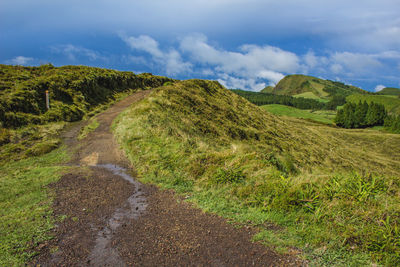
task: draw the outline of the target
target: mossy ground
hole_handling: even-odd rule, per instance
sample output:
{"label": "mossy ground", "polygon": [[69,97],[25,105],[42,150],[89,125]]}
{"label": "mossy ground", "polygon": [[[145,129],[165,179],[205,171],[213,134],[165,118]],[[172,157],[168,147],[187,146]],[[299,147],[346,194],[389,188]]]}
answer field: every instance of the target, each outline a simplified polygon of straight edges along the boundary
{"label": "mossy ground", "polygon": [[[190,80],[156,89],[148,98],[121,114],[114,125],[114,131],[140,175],[143,181],[155,183],[167,188],[173,188],[204,209],[244,223],[251,223],[260,227],[261,231],[257,238],[284,250],[294,246],[300,248],[313,263],[320,265],[347,265],[368,264],[372,261],[390,265],[398,265],[400,258],[400,248],[398,231],[400,222],[400,180],[399,152],[400,136],[365,130],[344,130],[295,119],[277,117],[264,111],[213,82]],[[271,223],[279,228],[269,227]]]}

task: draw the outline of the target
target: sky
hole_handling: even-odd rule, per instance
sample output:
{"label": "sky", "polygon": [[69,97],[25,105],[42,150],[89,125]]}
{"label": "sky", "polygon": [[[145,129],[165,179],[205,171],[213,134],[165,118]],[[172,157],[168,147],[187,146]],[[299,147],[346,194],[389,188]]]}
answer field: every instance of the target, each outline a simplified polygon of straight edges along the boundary
{"label": "sky", "polygon": [[354,85],[369,91],[377,91],[385,87],[400,87],[400,0],[212,0],[147,0],[84,0],[34,0],[0,0],[0,64],[34,66],[50,63],[56,66],[69,65],[84,65],[130,71],[137,73],[146,72],[178,79],[196,78],[217,80],[226,87],[258,91],[269,85],[274,85],[287,74],[304,74]]}

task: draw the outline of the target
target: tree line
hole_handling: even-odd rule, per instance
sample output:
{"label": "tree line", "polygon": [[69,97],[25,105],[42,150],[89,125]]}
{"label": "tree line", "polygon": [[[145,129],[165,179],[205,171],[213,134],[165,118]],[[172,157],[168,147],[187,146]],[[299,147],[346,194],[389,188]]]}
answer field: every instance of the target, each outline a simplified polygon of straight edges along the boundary
{"label": "tree line", "polygon": [[274,104],[278,104],[295,107],[295,108],[302,109],[322,110],[324,109],[335,110],[337,106],[342,106],[345,102],[345,98],[340,96],[335,96],[328,103],[324,103],[314,99],[305,98],[301,97],[295,97],[287,95],[278,95],[270,93],[264,93],[247,91],[236,89],[232,89],[233,92],[243,97],[252,103],[259,106],[263,105]]}
{"label": "tree line", "polygon": [[346,103],[342,109],[338,110],[335,118],[335,122],[337,126],[345,128],[363,128],[377,126],[383,126],[389,131],[395,133],[400,133],[400,116],[388,115],[385,109],[384,105],[372,102],[369,105],[366,101],[362,102],[361,101],[357,104],[353,103]]}

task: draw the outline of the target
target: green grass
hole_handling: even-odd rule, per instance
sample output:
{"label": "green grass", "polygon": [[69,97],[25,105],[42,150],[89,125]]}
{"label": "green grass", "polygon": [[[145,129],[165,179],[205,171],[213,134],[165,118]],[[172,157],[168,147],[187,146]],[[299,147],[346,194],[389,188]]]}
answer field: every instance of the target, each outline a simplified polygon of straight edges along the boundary
{"label": "green grass", "polygon": [[305,92],[303,93],[299,93],[301,94],[292,95],[295,97],[302,97],[306,98],[315,99],[317,100],[322,99],[320,97],[316,95],[312,92]]}
{"label": "green grass", "polygon": [[8,163],[0,165],[0,266],[23,266],[34,254],[33,250],[39,243],[51,238],[48,232],[54,225],[54,220],[51,210],[52,198],[51,193],[46,186],[51,183],[55,182],[59,179],[61,171],[66,168],[58,165],[68,160],[65,148],[60,148],[49,153],[39,157],[32,157],[18,161],[12,161]]}
{"label": "green grass", "polygon": [[44,125],[30,125],[16,129],[10,129],[0,128],[0,135],[2,135],[5,140],[0,146],[0,164],[12,161],[13,160],[18,160],[33,156],[37,156],[45,154],[58,147],[61,142],[59,136],[62,130],[66,127],[67,123],[63,122],[54,122]]}
{"label": "green grass", "polygon": [[97,118],[92,118],[88,124],[84,127],[81,130],[77,138],[79,139],[77,140],[81,140],[85,138],[89,133],[94,131],[99,126],[99,122],[95,119]]}
{"label": "green grass", "polygon": [[392,88],[389,87],[385,88],[375,94],[389,95],[398,96],[396,97],[400,96],[400,89],[398,88]]}
{"label": "green grass", "polygon": [[[174,189],[205,210],[217,213],[234,221],[253,224],[262,231],[255,238],[275,247],[280,251],[290,250],[293,246],[299,248],[304,256],[315,265],[327,265],[366,266],[374,262],[395,266],[400,263],[400,247],[398,231],[400,223],[400,195],[399,136],[366,130],[344,130],[290,118],[277,117],[260,109],[215,83],[193,80],[178,83],[156,89],[148,98],[133,106],[118,117],[113,127],[117,137],[139,174],[141,181],[157,184],[162,187]],[[271,229],[270,224],[279,226]]]}
{"label": "green grass", "polygon": [[332,111],[320,111],[302,110],[292,107],[281,105],[276,104],[273,104],[269,105],[265,105],[260,107],[273,114],[277,115],[281,115],[298,118],[306,119],[327,124],[333,124],[333,120],[336,114],[336,112]]}

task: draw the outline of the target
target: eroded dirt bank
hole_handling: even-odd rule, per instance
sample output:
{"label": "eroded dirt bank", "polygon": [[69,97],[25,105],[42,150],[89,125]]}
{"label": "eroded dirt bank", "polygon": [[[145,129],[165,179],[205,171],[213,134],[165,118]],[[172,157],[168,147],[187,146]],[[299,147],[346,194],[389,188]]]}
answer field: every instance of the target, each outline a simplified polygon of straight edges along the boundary
{"label": "eroded dirt bank", "polygon": [[74,166],[69,173],[65,173],[59,181],[51,186],[55,194],[54,209],[55,216],[63,219],[54,230],[54,239],[38,247],[39,254],[30,264],[45,266],[301,266],[301,262],[293,257],[279,255],[260,244],[249,241],[254,233],[250,228],[236,228],[218,216],[207,214],[187,203],[180,201],[172,191],[160,191],[156,187],[142,184],[134,180],[134,171],[126,158],[119,148],[110,130],[111,123],[118,114],[130,105],[146,97],[151,92],[142,90],[117,103],[97,117],[100,126],[79,143],[76,138],[82,123],[71,128],[64,136],[65,142],[74,156],[70,164]]}

